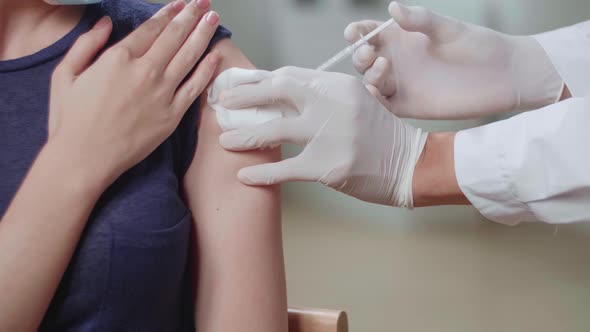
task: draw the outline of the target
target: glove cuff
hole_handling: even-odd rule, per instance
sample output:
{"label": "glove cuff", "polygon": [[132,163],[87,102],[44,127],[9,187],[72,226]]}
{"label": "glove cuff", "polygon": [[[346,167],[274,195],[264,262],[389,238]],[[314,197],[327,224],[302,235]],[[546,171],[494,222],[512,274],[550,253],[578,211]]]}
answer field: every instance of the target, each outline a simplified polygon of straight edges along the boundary
{"label": "glove cuff", "polygon": [[405,136],[409,142],[406,145],[406,151],[401,154],[403,159],[399,161],[400,168],[398,171],[399,177],[394,192],[394,201],[392,205],[409,209],[414,209],[413,190],[413,177],[416,165],[424,149],[428,134],[428,133],[419,128],[415,128],[410,125],[403,122],[404,121],[399,121],[405,132]]}
{"label": "glove cuff", "polygon": [[564,84],[563,80],[544,49],[534,37],[511,37],[515,43],[511,66],[512,79],[515,83],[518,96],[518,102],[514,110],[525,111],[541,108],[559,101],[564,88]]}

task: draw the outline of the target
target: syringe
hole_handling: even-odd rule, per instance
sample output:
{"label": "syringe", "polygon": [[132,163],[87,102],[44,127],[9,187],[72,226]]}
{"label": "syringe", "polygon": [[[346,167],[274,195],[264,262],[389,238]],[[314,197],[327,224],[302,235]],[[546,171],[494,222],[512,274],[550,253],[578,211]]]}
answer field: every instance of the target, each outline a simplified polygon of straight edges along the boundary
{"label": "syringe", "polygon": [[316,69],[324,72],[325,71],[337,64],[343,60],[347,57],[351,55],[359,48],[365,44],[371,39],[395,22],[393,18],[378,27],[374,30],[353,44],[347,47],[325,62]]}

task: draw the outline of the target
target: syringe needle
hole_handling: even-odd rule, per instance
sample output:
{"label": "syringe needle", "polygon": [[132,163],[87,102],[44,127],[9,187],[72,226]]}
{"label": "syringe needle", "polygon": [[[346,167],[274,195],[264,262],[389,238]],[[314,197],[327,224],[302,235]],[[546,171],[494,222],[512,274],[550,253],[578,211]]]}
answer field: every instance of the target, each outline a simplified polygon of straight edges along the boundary
{"label": "syringe needle", "polygon": [[356,50],[378,34],[396,21],[392,18],[362,38],[358,41],[344,49],[318,67],[316,70],[325,71],[337,64],[349,56],[353,54]]}

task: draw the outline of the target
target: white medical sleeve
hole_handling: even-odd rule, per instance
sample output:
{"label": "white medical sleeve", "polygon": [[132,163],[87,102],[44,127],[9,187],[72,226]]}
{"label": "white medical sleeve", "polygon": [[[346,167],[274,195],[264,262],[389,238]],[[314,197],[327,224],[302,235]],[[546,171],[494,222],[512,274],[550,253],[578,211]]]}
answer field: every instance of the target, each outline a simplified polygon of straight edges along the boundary
{"label": "white medical sleeve", "polygon": [[590,97],[585,98],[575,98],[531,112],[521,114],[510,119],[477,128],[466,130],[458,133],[455,142],[455,169],[457,178],[462,191],[474,206],[488,219],[505,224],[514,225],[524,221],[538,221],[557,224],[590,221]]}
{"label": "white medical sleeve", "polygon": [[479,128],[458,132],[455,143],[455,170],[461,189],[474,206],[486,217],[497,222],[513,225],[523,221],[540,221],[550,223],[564,223],[590,221],[590,102],[590,20],[573,26],[533,36],[545,50],[574,98],[530,113],[525,113],[510,119]]}
{"label": "white medical sleeve", "polygon": [[582,97],[590,95],[590,20],[576,25],[545,33],[533,36],[541,45],[545,50],[560,75],[574,97]]}

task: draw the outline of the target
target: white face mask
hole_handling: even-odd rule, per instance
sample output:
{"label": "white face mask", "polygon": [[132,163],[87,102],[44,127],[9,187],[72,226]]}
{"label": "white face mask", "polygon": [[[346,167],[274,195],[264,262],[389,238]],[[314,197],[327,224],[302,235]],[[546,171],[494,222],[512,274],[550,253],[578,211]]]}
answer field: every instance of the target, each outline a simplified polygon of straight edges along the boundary
{"label": "white face mask", "polygon": [[101,2],[103,0],[43,0],[46,2],[53,5],[85,5],[97,3]]}

